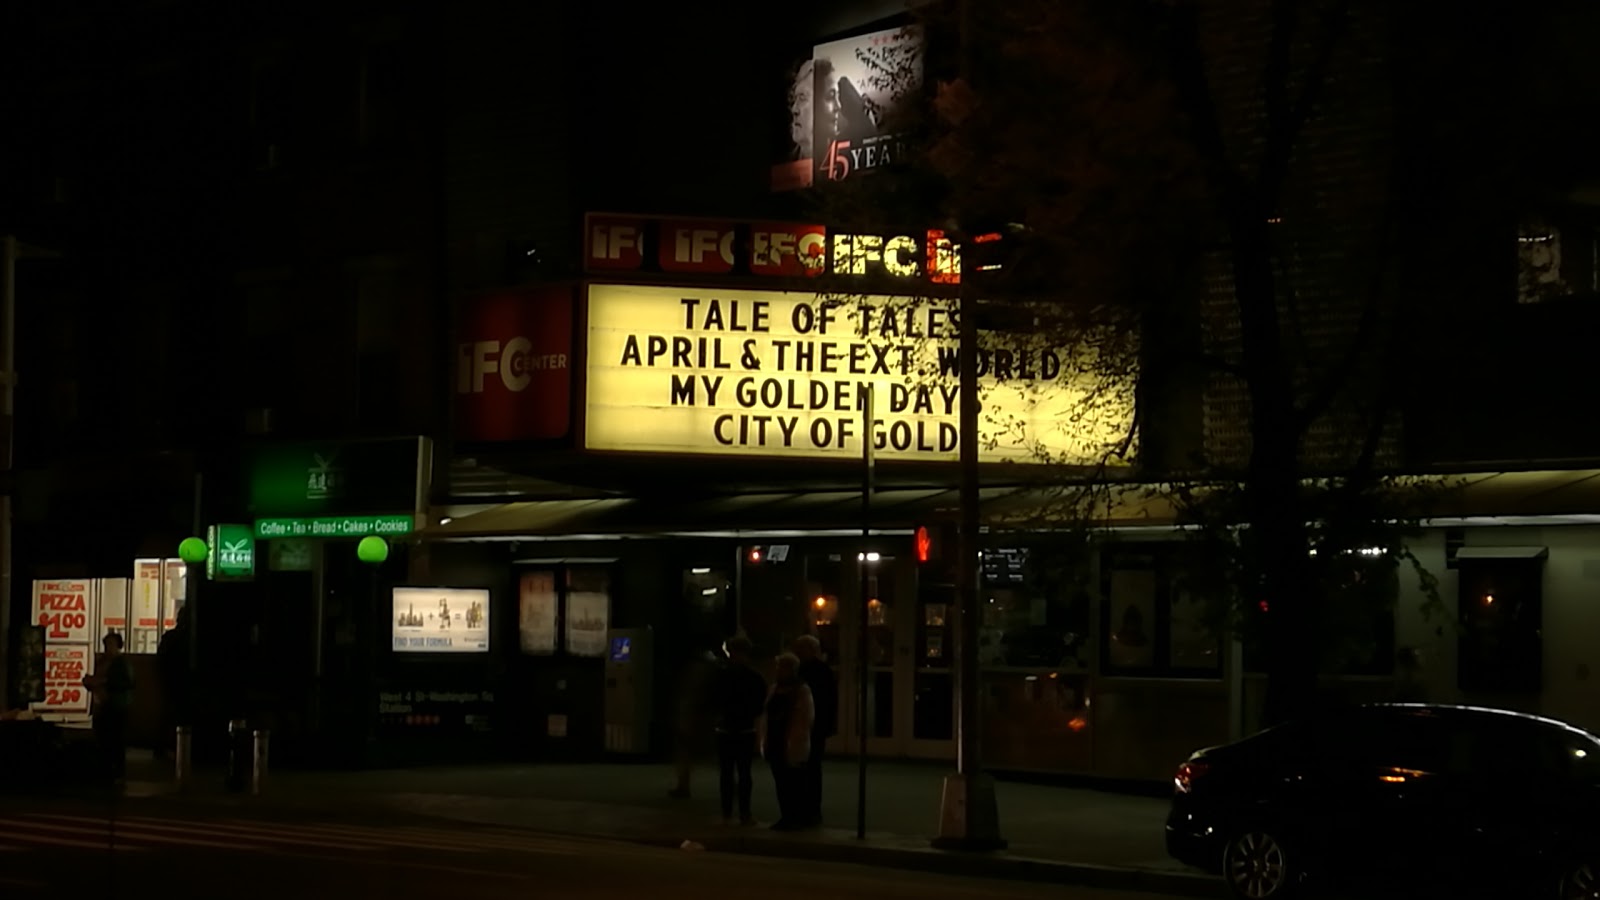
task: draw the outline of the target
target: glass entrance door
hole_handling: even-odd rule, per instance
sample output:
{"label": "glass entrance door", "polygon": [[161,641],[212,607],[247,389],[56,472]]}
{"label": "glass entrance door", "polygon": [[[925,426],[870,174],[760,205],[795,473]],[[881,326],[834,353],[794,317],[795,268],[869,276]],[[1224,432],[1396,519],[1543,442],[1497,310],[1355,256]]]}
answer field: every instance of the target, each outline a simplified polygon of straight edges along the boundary
{"label": "glass entrance door", "polygon": [[[868,561],[865,597],[858,568],[844,589],[838,621],[841,697],[840,745],[829,748],[833,753],[853,754],[858,749],[864,708],[868,755],[886,757],[946,758],[954,754],[950,615],[954,611],[942,594],[924,595],[917,590],[917,568],[908,558],[874,554],[879,558]],[[864,599],[867,614],[865,692],[862,688],[860,611]]]}

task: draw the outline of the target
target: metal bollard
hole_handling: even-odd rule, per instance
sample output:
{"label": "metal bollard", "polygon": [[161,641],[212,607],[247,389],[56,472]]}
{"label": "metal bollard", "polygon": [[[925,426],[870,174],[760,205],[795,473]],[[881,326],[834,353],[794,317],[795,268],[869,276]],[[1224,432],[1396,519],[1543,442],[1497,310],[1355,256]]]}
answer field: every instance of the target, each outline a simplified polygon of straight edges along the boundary
{"label": "metal bollard", "polygon": [[228,731],[228,755],[225,782],[227,789],[234,792],[243,792],[249,788],[250,777],[248,770],[252,748],[246,721],[242,719],[234,719],[229,722]]}
{"label": "metal bollard", "polygon": [[261,792],[268,774],[269,752],[269,741],[270,731],[263,729],[258,729],[253,732],[253,763],[251,781],[251,793],[258,796]]}
{"label": "metal bollard", "polygon": [[192,767],[192,728],[188,726],[178,726],[175,730],[175,779],[180,788],[187,788],[190,783]]}

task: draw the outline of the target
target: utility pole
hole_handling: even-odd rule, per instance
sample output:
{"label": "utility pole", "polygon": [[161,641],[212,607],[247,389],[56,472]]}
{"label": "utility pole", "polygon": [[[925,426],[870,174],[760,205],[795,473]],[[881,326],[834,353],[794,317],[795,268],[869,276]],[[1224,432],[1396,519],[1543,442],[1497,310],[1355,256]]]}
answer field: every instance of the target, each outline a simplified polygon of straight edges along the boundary
{"label": "utility pole", "polygon": [[11,637],[11,625],[14,570],[13,560],[15,387],[17,382],[16,361],[16,266],[24,258],[58,259],[61,253],[21,244],[14,235],[0,236],[0,341],[0,433],[0,497],[0,709],[10,703]]}
{"label": "utility pole", "polygon": [[3,399],[0,403],[0,462],[0,477],[7,482],[0,491],[0,663],[0,709],[10,704],[10,674],[13,666],[10,623],[13,586],[12,531],[13,507],[13,452],[15,369],[15,270],[18,257],[18,245],[15,236],[5,235],[0,241],[3,245],[0,251],[0,303],[4,304],[0,316],[0,327],[5,332],[0,338],[0,377],[3,381]]}
{"label": "utility pole", "polygon": [[[946,777],[943,787],[939,834],[932,844],[941,849],[988,851],[1003,849],[1007,842],[1000,836],[997,802],[992,780],[983,774],[981,765],[982,711],[978,649],[981,615],[978,582],[982,544],[980,533],[979,415],[980,411],[977,370],[977,301],[964,266],[958,287],[959,321],[959,420],[960,514],[958,557],[956,674],[958,681],[956,727],[958,748],[957,773]],[[965,82],[970,76],[970,0],[960,0],[960,77]]]}

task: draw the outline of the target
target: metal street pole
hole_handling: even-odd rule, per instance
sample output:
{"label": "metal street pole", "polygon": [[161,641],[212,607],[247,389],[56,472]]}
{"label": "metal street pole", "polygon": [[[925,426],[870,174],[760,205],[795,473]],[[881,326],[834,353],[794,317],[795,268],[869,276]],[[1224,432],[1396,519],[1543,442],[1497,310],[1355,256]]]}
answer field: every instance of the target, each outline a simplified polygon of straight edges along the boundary
{"label": "metal street pole", "polygon": [[[981,772],[982,711],[978,654],[980,618],[978,580],[982,547],[981,536],[979,450],[978,337],[976,301],[965,266],[959,282],[959,414],[960,522],[957,575],[957,644],[955,662],[958,684],[956,726],[958,750],[957,772],[944,781],[939,832],[934,847],[981,851],[1003,849],[1006,844],[999,831],[997,802],[992,781]],[[964,82],[970,78],[971,0],[960,0],[960,76]]]}
{"label": "metal street pole", "polygon": [[858,565],[860,574],[858,640],[858,793],[857,838],[864,840],[866,836],[868,708],[870,667],[868,631],[870,627],[869,604],[870,583],[868,549],[870,538],[870,513],[874,482],[875,455],[872,437],[875,415],[874,390],[868,385],[865,397],[863,416],[864,422],[863,433],[862,539]]}
{"label": "metal street pole", "polygon": [[[5,430],[0,444],[0,471],[9,476],[13,469],[14,430],[15,344],[15,272],[18,255],[17,242],[15,236],[7,235],[2,238],[0,269],[0,327],[5,331],[0,340],[0,377],[3,381],[3,399],[0,403],[0,427]],[[12,499],[13,485],[7,484],[0,493],[0,662],[0,710],[10,705],[10,673],[13,663],[11,656],[10,627],[13,575],[12,530],[13,506]]]}

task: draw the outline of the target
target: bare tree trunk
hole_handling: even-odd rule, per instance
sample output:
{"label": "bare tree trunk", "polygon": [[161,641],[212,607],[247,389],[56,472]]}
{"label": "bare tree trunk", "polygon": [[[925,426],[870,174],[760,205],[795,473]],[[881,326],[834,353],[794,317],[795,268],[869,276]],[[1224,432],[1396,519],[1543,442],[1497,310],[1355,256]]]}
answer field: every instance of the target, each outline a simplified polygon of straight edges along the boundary
{"label": "bare tree trunk", "polygon": [[1256,196],[1236,195],[1229,211],[1236,298],[1251,407],[1252,450],[1245,482],[1247,566],[1258,576],[1243,599],[1266,619],[1268,675],[1265,717],[1268,724],[1279,722],[1305,706],[1314,698],[1320,654],[1316,639],[1317,595],[1308,570],[1307,517],[1301,497],[1298,420],[1293,391],[1292,369],[1286,356],[1279,313],[1267,212]]}

